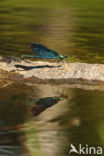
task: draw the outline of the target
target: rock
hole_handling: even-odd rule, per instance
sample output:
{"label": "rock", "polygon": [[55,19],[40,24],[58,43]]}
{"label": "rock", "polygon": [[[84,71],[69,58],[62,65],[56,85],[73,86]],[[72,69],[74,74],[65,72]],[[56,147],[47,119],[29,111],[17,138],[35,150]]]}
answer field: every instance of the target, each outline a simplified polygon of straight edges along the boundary
{"label": "rock", "polygon": [[[12,80],[13,78],[13,73],[15,78],[16,79],[22,77],[22,80],[29,80],[29,82],[31,78],[31,81],[45,83],[51,82],[62,83],[71,83],[69,82],[76,83],[89,83],[96,84],[94,83],[104,84],[104,65],[102,64],[96,64],[78,63],[79,62],[71,63],[67,62],[61,63],[53,62],[35,61],[25,60],[14,57],[1,57],[0,55],[0,71],[9,72],[9,78],[11,77],[10,75],[12,74]],[[1,75],[2,72],[0,72]],[[19,75],[21,76],[18,76]]]}

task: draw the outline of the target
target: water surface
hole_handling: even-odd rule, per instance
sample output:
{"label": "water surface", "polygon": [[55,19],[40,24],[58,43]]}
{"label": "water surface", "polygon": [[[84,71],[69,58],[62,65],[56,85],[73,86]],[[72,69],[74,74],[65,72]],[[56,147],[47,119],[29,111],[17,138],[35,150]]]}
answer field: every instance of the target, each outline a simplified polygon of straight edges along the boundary
{"label": "water surface", "polygon": [[69,56],[69,60],[72,61],[91,62],[93,63],[97,62],[103,63],[104,53],[104,28],[104,1],[102,0],[89,0],[81,1],[83,0],[76,1],[78,0],[72,0],[68,1],[66,0],[62,1],[62,0],[58,1],[52,0],[54,1],[42,0],[17,0],[5,0],[0,2],[0,54],[5,55],[12,55],[19,56],[22,54],[31,54],[30,45],[33,42],[40,42],[48,47],[61,53]]}
{"label": "water surface", "polygon": [[[88,91],[80,89],[72,89],[67,86],[43,85],[36,85],[30,88],[30,87],[23,85],[15,84],[11,84],[9,87],[0,88],[0,139],[1,137],[0,146],[0,154],[7,156],[31,156],[35,155],[42,156],[47,156],[49,155],[54,156],[59,155],[64,156],[68,155],[70,148],[70,144],[74,144],[77,147],[80,142],[83,146],[87,144],[94,147],[99,146],[103,147],[104,143],[104,112],[103,114],[104,107],[103,103],[104,103],[104,91],[92,91],[88,90]],[[47,108],[42,112],[40,108],[40,114],[32,114],[31,110],[35,107],[35,112],[37,107],[38,108],[34,102],[30,102],[29,100],[34,98],[35,99],[45,98],[51,96],[51,97],[60,96],[60,95],[65,97],[64,99],[59,101],[52,106]],[[51,101],[46,101],[46,106]]]}
{"label": "water surface", "polygon": [[[0,82],[0,156],[59,156],[57,155],[64,156],[69,155],[70,144],[73,144],[77,147],[80,142],[83,145],[100,146],[104,146],[104,91],[90,90],[84,90],[75,88],[71,89],[69,86],[45,85],[39,85],[31,86],[12,83],[5,84],[5,82]],[[39,42],[54,50],[68,56],[68,60],[72,62],[76,61],[94,63],[104,63],[104,15],[104,0],[69,0],[71,1],[63,0],[52,1],[46,0],[0,0],[0,55],[8,55],[19,56],[25,54],[31,54],[30,45],[33,42]],[[43,102],[41,108],[39,104],[29,102],[30,99],[47,99],[47,97],[58,97],[63,95],[65,98],[56,102],[56,103],[53,102],[51,107],[48,107],[50,101]],[[42,106],[46,102],[45,109]]]}

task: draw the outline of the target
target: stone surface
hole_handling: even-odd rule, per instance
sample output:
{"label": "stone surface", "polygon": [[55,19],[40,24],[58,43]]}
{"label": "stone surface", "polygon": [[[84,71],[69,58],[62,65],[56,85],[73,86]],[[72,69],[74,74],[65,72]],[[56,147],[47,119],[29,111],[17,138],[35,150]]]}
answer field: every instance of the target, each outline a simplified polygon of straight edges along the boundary
{"label": "stone surface", "polygon": [[0,71],[4,71],[13,73],[21,75],[24,79],[35,77],[36,79],[45,80],[51,80],[55,81],[63,80],[63,84],[65,80],[66,81],[73,81],[74,84],[75,80],[80,80],[80,82],[86,81],[85,82],[89,81],[94,83],[95,82],[104,82],[104,65],[102,64],[92,64],[82,63],[74,62],[76,63],[60,62],[62,63],[54,62],[36,61],[24,60],[14,57],[0,57]]}

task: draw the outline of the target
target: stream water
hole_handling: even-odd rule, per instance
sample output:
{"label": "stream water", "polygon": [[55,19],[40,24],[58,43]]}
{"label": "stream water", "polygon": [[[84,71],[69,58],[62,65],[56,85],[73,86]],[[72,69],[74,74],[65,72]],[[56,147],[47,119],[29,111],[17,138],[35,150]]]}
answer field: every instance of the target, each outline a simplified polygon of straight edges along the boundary
{"label": "stream water", "polygon": [[[70,85],[38,85],[30,86],[26,84],[2,84],[0,81],[0,156],[69,156],[70,146],[72,144],[78,147],[79,144],[92,146],[96,147],[99,146],[103,147],[104,143],[104,91],[95,90],[91,90],[86,86],[87,90],[75,88],[70,88]],[[76,0],[64,1],[60,0],[56,1],[40,0],[0,0],[0,55],[8,55],[19,56],[25,54],[32,54],[30,47],[31,42],[39,42],[54,50],[58,51],[58,52],[68,56],[68,60],[72,62],[76,61],[94,63],[104,63],[104,52],[103,54],[104,44],[104,1],[102,0]]]}
{"label": "stream water", "polygon": [[[59,155],[63,156],[68,155],[70,148],[70,143],[76,146],[79,144],[92,146],[94,147],[99,146],[103,147],[104,141],[104,112],[103,114],[104,108],[104,91],[89,90],[85,90],[74,88],[70,88],[69,85],[36,85],[31,87],[26,85],[12,84],[6,87],[2,87],[0,90],[0,151],[0,155],[11,156],[32,156],[37,155],[42,156],[47,155],[54,156]],[[56,102],[46,97],[60,97],[60,96],[65,98]],[[40,100],[40,104],[33,100],[30,102],[30,99],[36,99]],[[52,106],[48,107],[51,102]],[[45,106],[44,111],[42,108]]]}

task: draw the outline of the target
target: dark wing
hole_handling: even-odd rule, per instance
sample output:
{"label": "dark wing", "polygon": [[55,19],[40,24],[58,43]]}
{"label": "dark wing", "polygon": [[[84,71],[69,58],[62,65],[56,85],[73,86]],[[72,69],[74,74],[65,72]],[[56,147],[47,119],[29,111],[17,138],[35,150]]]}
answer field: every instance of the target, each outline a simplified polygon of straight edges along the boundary
{"label": "dark wing", "polygon": [[51,97],[48,97],[44,98],[40,98],[39,101],[38,101],[35,103],[43,108],[51,107],[51,106],[55,104],[60,100],[57,98]]}
{"label": "dark wing", "polygon": [[48,55],[52,54],[51,55],[51,56],[54,55],[54,56],[58,56],[59,54],[57,52],[50,49],[41,44],[37,43],[33,43],[31,46],[31,48],[36,55],[40,56],[45,55],[43,56]]}
{"label": "dark wing", "polygon": [[60,100],[59,99],[58,97],[45,97],[47,98],[33,99],[31,100],[37,100],[37,101],[33,107],[31,111],[31,112],[34,116],[38,115],[42,112],[49,107],[54,106],[52,105],[58,104],[56,103]]}

